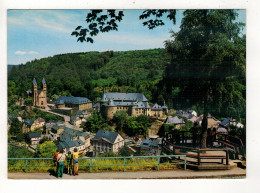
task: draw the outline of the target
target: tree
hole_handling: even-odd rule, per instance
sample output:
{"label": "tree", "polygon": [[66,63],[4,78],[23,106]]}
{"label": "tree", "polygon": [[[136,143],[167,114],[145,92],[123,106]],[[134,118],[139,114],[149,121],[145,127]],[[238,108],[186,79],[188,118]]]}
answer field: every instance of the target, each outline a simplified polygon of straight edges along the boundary
{"label": "tree", "polygon": [[202,126],[201,141],[201,146],[202,148],[206,148],[207,142],[206,144],[207,136],[208,122],[207,114],[204,114],[202,122],[202,123],[201,127]]}
{"label": "tree", "polygon": [[[178,88],[179,90],[175,99],[175,103],[182,104],[182,108],[188,108],[195,105],[201,112],[209,112],[224,116],[238,116],[240,113],[245,118],[245,69],[246,47],[246,37],[240,32],[243,28],[244,24],[235,22],[237,15],[236,11],[232,10],[186,10],[184,14],[179,32],[171,32],[173,40],[169,40],[165,42],[165,47],[171,57],[171,63],[166,68],[163,79],[160,83],[160,90],[165,90],[167,91]],[[162,93],[167,98],[173,98],[167,93]]]}
{"label": "tree", "polygon": [[[120,10],[105,10],[107,11],[99,10],[92,10],[88,13],[86,18],[87,26],[84,27],[80,26],[76,27],[74,32],[73,31],[71,35],[77,37],[77,41],[84,42],[88,42],[92,43],[94,42],[92,37],[98,35],[99,32],[103,33],[111,31],[118,31],[118,21],[119,23],[123,19],[124,15],[124,11]],[[174,25],[176,21],[175,18],[176,10],[164,10],[166,9],[153,10],[149,9],[151,10],[144,10],[140,16],[139,17],[140,20],[148,19],[142,23],[144,24],[143,25],[148,27],[148,29],[154,29],[155,27],[164,25],[163,19],[159,19],[166,14],[168,19],[172,21]]]}
{"label": "tree", "polygon": [[25,105],[28,106],[33,106],[33,101],[32,97],[29,97],[25,99]]}
{"label": "tree", "polygon": [[119,150],[118,154],[121,156],[131,156],[132,154],[131,149],[130,151],[129,147],[127,147],[126,145],[119,149]]}
{"label": "tree", "polygon": [[14,135],[18,135],[18,134],[22,133],[22,125],[20,121],[16,118],[13,118],[11,123],[10,130],[10,134]]}
{"label": "tree", "polygon": [[49,141],[51,140],[47,137],[43,137],[39,142],[39,144],[41,144],[47,141]]}
{"label": "tree", "polygon": [[116,127],[117,131],[122,131],[126,120],[127,114],[125,111],[117,111],[114,116],[113,118],[113,122],[117,123],[116,124]]}
{"label": "tree", "polygon": [[84,127],[84,131],[97,132],[99,129],[103,128],[104,124],[104,120],[100,113],[98,113],[94,112],[87,120],[87,121]]}
{"label": "tree", "polygon": [[124,132],[130,136],[139,135],[145,135],[147,132],[149,126],[151,125],[149,117],[145,115],[139,115],[141,116],[133,117],[128,117],[124,125]]}
{"label": "tree", "polygon": [[56,144],[50,141],[45,141],[45,142],[39,145],[37,149],[37,153],[36,153],[38,157],[40,157],[49,158],[53,156],[57,149],[57,146],[55,145]]}

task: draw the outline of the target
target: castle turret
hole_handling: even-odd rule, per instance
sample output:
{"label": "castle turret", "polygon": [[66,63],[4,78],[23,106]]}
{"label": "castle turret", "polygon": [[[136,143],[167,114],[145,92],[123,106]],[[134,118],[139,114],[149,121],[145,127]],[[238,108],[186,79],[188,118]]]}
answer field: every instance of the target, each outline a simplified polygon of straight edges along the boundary
{"label": "castle turret", "polygon": [[117,107],[114,103],[113,99],[109,99],[108,101],[107,110],[107,119],[110,120],[112,119],[117,110]]}
{"label": "castle turret", "polygon": [[164,113],[167,114],[168,112],[168,108],[165,103],[165,99],[164,102],[164,103],[162,107]]}
{"label": "castle turret", "polygon": [[106,99],[105,89],[104,87],[104,92],[102,97],[100,101],[101,105],[107,103],[108,101],[107,97]]}

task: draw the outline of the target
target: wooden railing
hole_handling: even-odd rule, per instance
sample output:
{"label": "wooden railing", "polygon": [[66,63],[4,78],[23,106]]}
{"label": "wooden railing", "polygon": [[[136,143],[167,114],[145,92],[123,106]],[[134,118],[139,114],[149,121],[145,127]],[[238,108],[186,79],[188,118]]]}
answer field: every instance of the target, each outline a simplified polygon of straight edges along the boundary
{"label": "wooden railing", "polygon": [[[188,157],[192,158],[197,159],[197,164],[200,165],[202,159],[221,159],[221,163],[224,164],[224,158],[226,161],[225,165],[229,165],[229,149],[225,148],[195,148],[177,145],[174,144],[166,140],[163,140],[162,143],[162,148],[174,154],[182,155],[186,155]],[[202,154],[202,153],[207,151],[224,151],[225,153],[225,155],[216,155]],[[184,150],[188,151],[188,153],[179,151],[180,150]]]}

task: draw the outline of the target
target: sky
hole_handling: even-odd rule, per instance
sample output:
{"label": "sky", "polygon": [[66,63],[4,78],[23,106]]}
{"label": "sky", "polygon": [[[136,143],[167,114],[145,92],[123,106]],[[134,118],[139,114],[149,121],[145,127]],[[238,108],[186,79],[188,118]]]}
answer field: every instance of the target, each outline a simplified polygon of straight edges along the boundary
{"label": "sky", "polygon": [[[93,51],[103,51],[112,50],[117,51],[136,50],[158,48],[163,48],[165,40],[170,39],[169,30],[178,31],[181,21],[183,10],[178,10],[177,12],[175,25],[169,20],[164,17],[165,25],[150,30],[142,25],[143,21],[138,19],[143,10],[124,10],[124,18],[119,24],[118,31],[112,31],[108,33],[99,33],[98,36],[94,37],[94,44],[84,42],[84,43],[77,42],[77,38],[71,34],[77,26],[86,24],[85,19],[89,10],[8,10],[7,15],[7,26],[8,43],[7,47],[8,59],[8,64],[24,64],[29,61],[64,53],[84,52]],[[243,10],[238,10],[239,15],[238,20],[244,22],[246,21],[246,12]]]}

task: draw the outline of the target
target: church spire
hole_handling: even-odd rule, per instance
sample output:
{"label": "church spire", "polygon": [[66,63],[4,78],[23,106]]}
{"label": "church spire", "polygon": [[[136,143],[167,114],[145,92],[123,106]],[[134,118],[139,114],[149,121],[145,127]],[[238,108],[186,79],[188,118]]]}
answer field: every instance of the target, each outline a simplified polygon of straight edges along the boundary
{"label": "church spire", "polygon": [[45,78],[42,79],[42,84],[46,84]]}
{"label": "church spire", "polygon": [[33,85],[37,85],[36,79],[34,77],[33,81]]}

